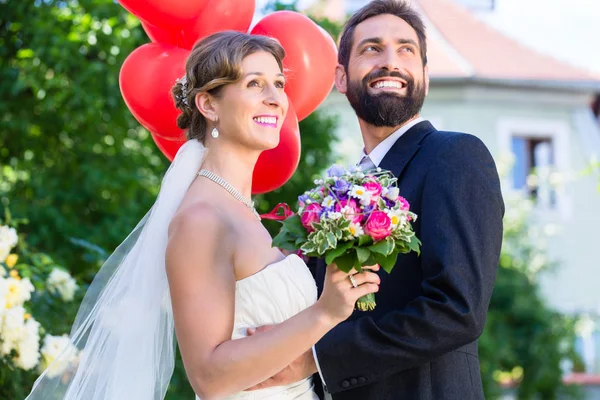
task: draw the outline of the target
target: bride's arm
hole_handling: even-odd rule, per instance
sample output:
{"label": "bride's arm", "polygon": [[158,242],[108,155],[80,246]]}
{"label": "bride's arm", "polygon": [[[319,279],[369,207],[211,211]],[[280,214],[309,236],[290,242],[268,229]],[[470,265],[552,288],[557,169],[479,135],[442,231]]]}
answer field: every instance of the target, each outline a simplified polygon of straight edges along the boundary
{"label": "bride's arm", "polygon": [[[263,334],[231,341],[234,319],[235,279],[232,263],[235,241],[223,220],[211,209],[199,207],[191,213],[172,222],[167,253],[167,269],[178,341],[189,381],[197,394],[203,399],[219,398],[242,391],[263,381],[277,373],[309,349],[331,328],[349,316],[358,297],[378,289],[374,283],[366,284],[351,290],[346,274],[338,270],[330,274],[328,296],[324,294],[317,303]],[[376,274],[366,273],[362,278],[364,282],[379,282]]]}

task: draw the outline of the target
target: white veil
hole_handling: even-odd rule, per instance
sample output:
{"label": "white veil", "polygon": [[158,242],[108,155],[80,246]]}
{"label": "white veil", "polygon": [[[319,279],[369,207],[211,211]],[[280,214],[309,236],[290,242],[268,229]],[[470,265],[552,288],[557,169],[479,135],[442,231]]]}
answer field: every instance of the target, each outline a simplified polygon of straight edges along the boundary
{"label": "white veil", "polygon": [[173,316],[165,266],[165,253],[167,244],[169,223],[198,172],[207,150],[198,140],[189,140],[180,149],[163,179],[159,195],[154,205],[125,240],[104,263],[89,288],[83,300],[70,334],[71,349],[66,349],[37,379],[27,400],[163,400],[174,368],[175,348]]}

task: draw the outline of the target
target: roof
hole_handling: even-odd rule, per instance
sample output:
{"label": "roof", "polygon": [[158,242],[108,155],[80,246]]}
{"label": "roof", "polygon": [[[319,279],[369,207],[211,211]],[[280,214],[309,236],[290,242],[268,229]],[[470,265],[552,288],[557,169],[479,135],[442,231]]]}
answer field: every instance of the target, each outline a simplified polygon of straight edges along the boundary
{"label": "roof", "polygon": [[506,83],[589,88],[600,91],[600,77],[590,72],[531,49],[493,28],[479,19],[463,6],[449,0],[413,0],[412,4],[421,11],[426,23],[428,40],[428,60],[431,80],[474,80]]}

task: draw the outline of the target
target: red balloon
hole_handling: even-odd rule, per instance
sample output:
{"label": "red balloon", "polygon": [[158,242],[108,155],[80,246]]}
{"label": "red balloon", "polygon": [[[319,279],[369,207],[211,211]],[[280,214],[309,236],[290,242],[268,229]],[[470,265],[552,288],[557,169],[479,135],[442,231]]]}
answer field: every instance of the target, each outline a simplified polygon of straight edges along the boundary
{"label": "red balloon", "polygon": [[[189,23],[197,18],[203,10],[207,4],[209,0],[171,0],[167,1],[163,0],[118,0],[121,5],[135,16],[161,29],[177,29],[182,25]],[[211,12],[208,8],[205,12]]]}
{"label": "red balloon", "polygon": [[174,29],[157,27],[146,21],[141,21],[143,27],[148,36],[153,42],[172,45],[187,49],[192,49],[195,43],[199,40],[209,35],[220,31],[231,30],[247,33],[252,20],[255,9],[255,0],[209,0],[205,10],[196,19],[181,25]]}
{"label": "red balloon", "polygon": [[177,80],[185,74],[185,63],[190,51],[172,46],[153,43],[149,43],[139,47],[128,56],[120,70],[119,81],[121,92],[127,106],[136,119],[146,128],[157,135],[168,138],[175,138],[179,139],[184,137],[184,131],[177,127],[176,120],[180,112],[175,106],[171,94],[171,89]]}
{"label": "red balloon", "polygon": [[278,39],[286,51],[286,55],[283,61],[286,72],[286,93],[296,109],[298,120],[302,120],[318,107],[321,102],[327,97],[334,83],[335,68],[337,64],[337,50],[332,38],[327,34],[315,23],[307,17],[299,13],[291,11],[277,11],[266,16],[258,22],[251,32],[253,34],[269,36]]}
{"label": "red balloon", "polygon": [[144,30],[152,42],[176,46],[183,47],[183,39],[181,33],[182,32],[178,30],[174,31],[166,29],[162,29],[155,26],[143,20],[140,20],[142,26]]}
{"label": "red balloon", "polygon": [[179,140],[172,140],[166,139],[155,134],[151,132],[151,135],[155,143],[161,152],[171,161],[173,160],[179,149],[186,141],[185,137]]}
{"label": "red balloon", "polygon": [[182,34],[183,39],[182,48],[191,49],[197,41],[211,34],[222,31],[231,30],[247,33],[249,29],[255,10],[255,0],[210,0],[204,12],[201,13],[195,23],[184,28]]}
{"label": "red balloon", "polygon": [[280,132],[280,142],[276,148],[262,152],[258,160],[253,173],[253,180],[252,193],[257,194],[269,192],[276,189],[284,184],[289,180],[296,170],[300,159],[300,135],[298,123],[298,119],[295,112],[290,104],[287,114]]}

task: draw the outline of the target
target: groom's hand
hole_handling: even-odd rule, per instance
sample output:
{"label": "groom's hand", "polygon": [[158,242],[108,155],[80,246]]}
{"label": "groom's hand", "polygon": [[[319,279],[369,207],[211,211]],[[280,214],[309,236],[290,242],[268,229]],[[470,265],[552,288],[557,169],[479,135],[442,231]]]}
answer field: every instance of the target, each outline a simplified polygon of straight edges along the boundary
{"label": "groom's hand", "polygon": [[[317,369],[311,348],[310,349],[274,376],[261,383],[247,389],[248,391],[262,389],[275,386],[284,386],[299,381],[317,373]],[[250,336],[267,331],[273,328],[275,325],[268,325],[255,328],[249,328],[247,331],[248,336]]]}

